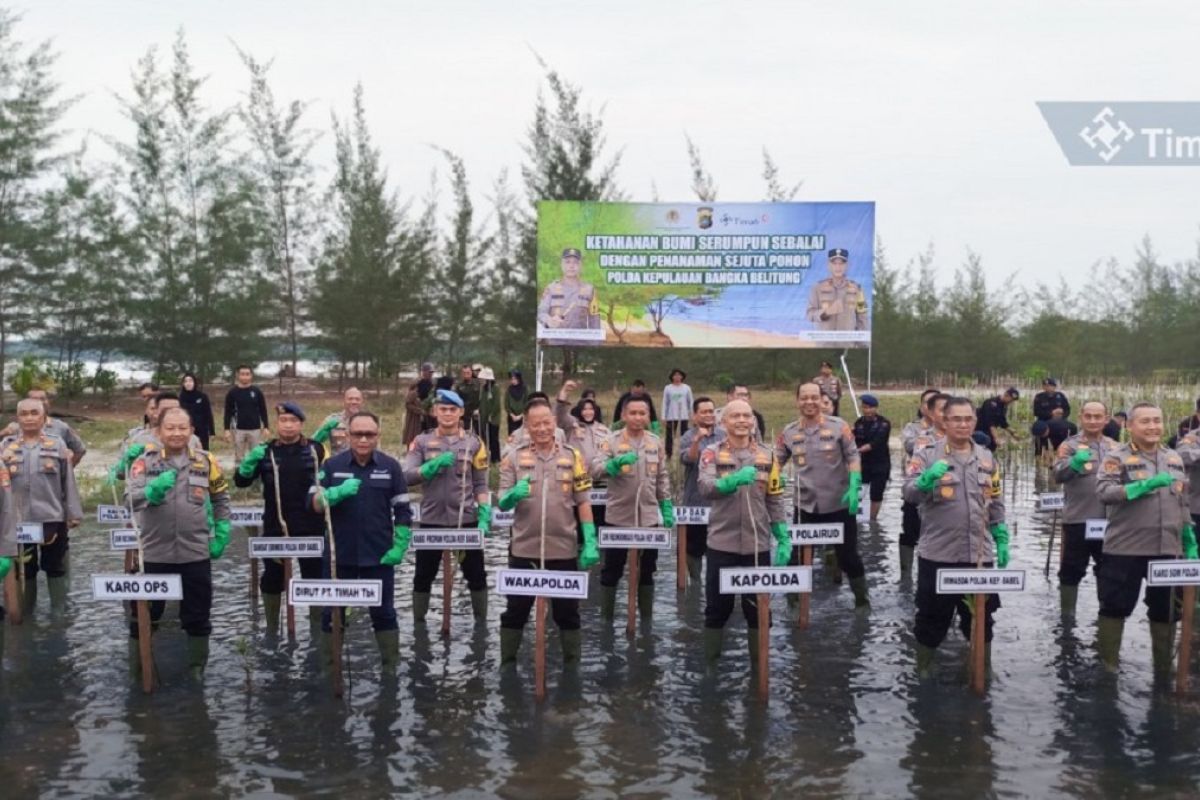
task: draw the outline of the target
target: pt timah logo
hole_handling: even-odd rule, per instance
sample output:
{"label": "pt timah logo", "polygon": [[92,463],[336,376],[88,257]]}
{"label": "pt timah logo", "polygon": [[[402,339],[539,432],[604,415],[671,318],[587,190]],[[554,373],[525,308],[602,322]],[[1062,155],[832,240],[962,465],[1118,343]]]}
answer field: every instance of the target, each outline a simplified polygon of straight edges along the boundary
{"label": "pt timah logo", "polygon": [[1106,163],[1119,153],[1123,146],[1134,138],[1134,132],[1124,121],[1118,118],[1111,107],[1105,106],[1092,120],[1090,125],[1086,126],[1078,134],[1097,154]]}

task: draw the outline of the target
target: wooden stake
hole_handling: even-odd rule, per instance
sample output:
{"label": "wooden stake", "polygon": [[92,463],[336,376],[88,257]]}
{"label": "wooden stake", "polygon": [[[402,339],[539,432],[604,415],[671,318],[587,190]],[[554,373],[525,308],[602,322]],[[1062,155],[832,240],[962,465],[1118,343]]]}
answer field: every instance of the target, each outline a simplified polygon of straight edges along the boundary
{"label": "wooden stake", "polygon": [[[1048,547],[1044,571],[1044,575],[1048,576],[1050,568],[1051,558],[1053,550],[1055,536],[1058,526],[1058,510],[1053,513],[1051,529],[1051,536]],[[1061,553],[1061,545],[1060,550]]]}
{"label": "wooden stake", "polygon": [[442,621],[441,632],[442,636],[449,636],[451,627],[451,607],[453,587],[453,559],[451,550],[443,550],[442,563],[443,583]]}
{"label": "wooden stake", "polygon": [[290,601],[290,585],[292,581],[293,573],[292,560],[286,557],[283,561],[284,580],[285,586],[282,600],[286,607],[286,620],[287,632],[289,639],[295,639],[296,634],[295,621],[295,611],[294,607]]}
{"label": "wooden stake", "polygon": [[680,591],[686,591],[688,581],[687,558],[687,526],[683,525],[676,526],[677,544],[677,589]]}
{"label": "wooden stake", "polygon": [[537,597],[535,603],[535,699],[540,702],[546,698],[546,624],[547,601],[545,597]]}
{"label": "wooden stake", "polygon": [[258,559],[251,559],[250,583],[249,590],[249,597],[252,602],[258,600],[259,568]]}
{"label": "wooden stake", "polygon": [[[797,624],[798,628],[805,629],[809,628],[810,616],[810,593],[805,592],[800,594]],[[813,559],[813,549],[811,545],[805,545],[800,547],[800,563],[804,566],[811,566]]]}
{"label": "wooden stake", "polygon": [[980,694],[984,693],[986,689],[986,610],[987,594],[974,594],[974,604],[975,602],[970,652],[972,667],[972,676],[971,685],[974,691]]}
{"label": "wooden stake", "polygon": [[632,637],[636,634],[637,612],[637,593],[640,576],[640,564],[639,559],[640,553],[637,548],[631,548],[628,553],[629,566],[627,616],[627,636]]}
{"label": "wooden stake", "polygon": [[1183,694],[1187,692],[1189,687],[1192,635],[1196,589],[1194,585],[1184,586],[1182,593],[1182,603],[1181,632],[1178,653],[1178,659],[1176,673],[1176,689],[1178,693]]}
{"label": "wooden stake", "polygon": [[142,685],[144,693],[149,694],[153,693],[156,685],[152,652],[152,631],[148,601],[136,601],[136,611],[139,640],[139,651],[142,674]]}
{"label": "wooden stake", "polygon": [[332,642],[331,640],[333,691],[334,697],[339,698],[343,696],[344,687],[343,683],[342,660],[343,624],[342,616],[343,609],[335,606],[332,610]]}
{"label": "wooden stake", "polygon": [[761,593],[756,595],[758,626],[758,651],[759,673],[758,688],[760,699],[766,701],[769,697],[769,636],[770,614],[770,595]]}
{"label": "wooden stake", "polygon": [[23,617],[23,611],[22,607],[23,599],[18,580],[17,571],[23,572],[24,567],[18,556],[13,568],[5,579],[4,591],[6,600],[5,604],[8,611],[7,615],[9,624],[14,625],[21,625]]}

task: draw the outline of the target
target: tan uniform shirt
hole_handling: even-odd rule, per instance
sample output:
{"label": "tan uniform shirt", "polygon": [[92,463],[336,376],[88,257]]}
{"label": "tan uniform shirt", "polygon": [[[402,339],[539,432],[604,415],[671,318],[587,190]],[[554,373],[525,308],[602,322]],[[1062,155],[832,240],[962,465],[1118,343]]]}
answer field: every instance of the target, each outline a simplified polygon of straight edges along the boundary
{"label": "tan uniform shirt", "polygon": [[[903,489],[904,500],[918,506],[921,517],[921,535],[918,547],[919,556],[932,562],[975,564],[982,548],[982,561],[993,561],[994,545],[990,530],[991,526],[1006,521],[999,467],[991,453],[980,445],[972,443],[971,449],[963,453],[954,452],[945,440],[917,451],[909,461]],[[942,458],[952,465],[932,491],[925,492],[916,487],[916,481],[920,474]]]}
{"label": "tan uniform shirt", "polygon": [[16,538],[16,511],[14,506],[15,502],[12,495],[10,478],[7,470],[0,470],[0,557],[14,557],[18,555],[18,546]]}
{"label": "tan uniform shirt", "polygon": [[862,289],[856,282],[846,279],[839,283],[835,282],[833,278],[826,278],[815,284],[810,292],[807,316],[821,331],[867,330],[867,315],[866,296]]}
{"label": "tan uniform shirt", "polygon": [[[487,483],[489,460],[486,448],[477,435],[460,430],[458,434],[450,437],[442,436],[436,430],[418,435],[411,444],[403,460],[404,477],[409,487],[421,484],[421,524],[449,526],[474,525],[477,518],[476,497],[488,491]],[[419,469],[424,464],[445,452],[453,452],[455,457],[454,465],[443,470],[428,483],[423,482]]]}
{"label": "tan uniform shirt", "polygon": [[[1181,457],[1175,451],[1162,447],[1148,453],[1130,442],[1107,453],[1102,462],[1096,488],[1098,497],[1108,509],[1108,521],[1103,548],[1104,554],[1142,556],[1160,556],[1177,557],[1182,555],[1181,536],[1184,524],[1191,522],[1188,506],[1188,480]],[[1125,485],[1166,471],[1176,478],[1170,486],[1158,489],[1133,501],[1127,499]]]}
{"label": "tan uniform shirt", "polygon": [[600,329],[600,320],[594,287],[589,282],[557,280],[548,285],[543,294],[537,310],[538,320],[544,327],[568,329]]}
{"label": "tan uniform shirt", "polygon": [[[773,550],[774,541],[770,528],[770,523],[786,521],[788,512],[782,481],[780,465],[768,447],[752,440],[750,447],[734,449],[727,440],[706,447],[701,453],[698,482],[700,494],[711,501],[708,527],[707,546],[713,550],[744,555]],[[718,490],[716,484],[719,479],[744,467],[754,466],[757,474],[755,483],[740,487],[733,494],[725,495]]]}
{"label": "tan uniform shirt", "polygon": [[9,474],[15,510],[20,522],[65,522],[69,520],[81,520],[83,516],[81,501],[71,463],[71,453],[63,440],[56,436],[43,432],[39,440],[28,444],[20,436],[8,437],[0,442],[0,455]]}
{"label": "tan uniform shirt", "polygon": [[774,457],[782,464],[791,463],[795,471],[797,503],[799,509],[812,513],[830,513],[848,507],[842,500],[849,483],[849,472],[861,470],[860,457],[851,428],[840,418],[822,415],[810,425],[805,419],[797,420],[786,426],[776,440]]}
{"label": "tan uniform shirt", "polygon": [[926,445],[933,442],[935,430],[922,419],[904,424],[901,432],[901,443],[906,455],[911,457],[915,451],[918,441],[924,441]]}
{"label": "tan uniform shirt", "polygon": [[[666,455],[661,440],[653,433],[644,430],[639,439],[630,437],[627,430],[623,429],[604,438],[591,464],[591,473],[594,478],[604,476],[608,478],[608,497],[605,520],[608,525],[643,527],[654,527],[658,525],[659,502],[671,497]],[[609,459],[632,452],[638,455],[636,463],[622,466],[619,475],[609,476],[605,468]]]}
{"label": "tan uniform shirt", "polygon": [[[140,523],[144,555],[146,562],[182,564],[209,559],[209,537],[205,500],[211,499],[214,520],[230,520],[230,503],[227,483],[214,456],[203,450],[189,448],[187,452],[168,458],[158,444],[152,444],[131,466],[126,489],[129,501]],[[148,504],[145,493],[147,483],[169,469],[176,469],[176,480],[161,504],[153,506]]]}
{"label": "tan uniform shirt", "polygon": [[[1105,455],[1120,446],[1114,441],[1101,435],[1096,441],[1088,441],[1081,432],[1065,440],[1059,447],[1053,469],[1054,478],[1063,486],[1064,501],[1063,521],[1068,524],[1083,524],[1089,519],[1105,519],[1106,510],[1096,493],[1096,479]],[[1089,460],[1084,464],[1082,473],[1077,472],[1069,463],[1080,446],[1088,446],[1090,453]]]}
{"label": "tan uniform shirt", "polygon": [[544,532],[544,557],[549,560],[576,558],[578,550],[574,509],[587,504],[592,484],[581,453],[568,445],[555,442],[554,447],[546,454],[539,453],[531,443],[521,446],[503,458],[500,465],[499,496],[504,496],[522,477],[529,480],[531,491],[530,496],[517,504],[512,529],[511,554],[520,558],[539,559],[542,555],[542,544]]}
{"label": "tan uniform shirt", "polygon": [[[581,451],[585,464],[591,465],[599,451],[602,441],[612,433],[607,426],[598,422],[586,424],[575,418],[570,412],[570,404],[566,402],[556,401],[555,411],[558,428],[564,435],[565,442]],[[607,474],[593,478],[593,486],[598,489],[607,486]],[[518,429],[518,433],[524,429]]]}
{"label": "tan uniform shirt", "polygon": [[816,384],[820,389],[822,394],[828,397],[836,403],[841,398],[842,394],[840,379],[835,375],[832,374],[828,376],[818,375],[812,379],[812,383]]}
{"label": "tan uniform shirt", "polygon": [[[507,439],[501,453],[502,458],[513,453],[519,448],[529,446],[531,443],[530,435],[526,426],[522,426],[510,435]],[[556,427],[555,432],[555,443],[562,444],[566,443],[566,437],[563,431],[560,427]]]}
{"label": "tan uniform shirt", "polygon": [[1190,489],[1189,494],[1189,509],[1191,514],[1200,516],[1200,436],[1198,431],[1191,431],[1179,440],[1176,449],[1188,473]]}

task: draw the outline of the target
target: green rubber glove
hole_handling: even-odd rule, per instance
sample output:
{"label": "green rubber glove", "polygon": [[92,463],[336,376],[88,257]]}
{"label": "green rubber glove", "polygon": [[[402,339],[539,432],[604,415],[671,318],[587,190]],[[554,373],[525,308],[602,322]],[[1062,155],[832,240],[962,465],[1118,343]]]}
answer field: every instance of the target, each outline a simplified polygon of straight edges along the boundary
{"label": "green rubber glove", "polygon": [[477,509],[477,526],[484,537],[488,537],[492,536],[491,527],[493,510],[491,505],[486,503],[480,503]]}
{"label": "green rubber glove", "polygon": [[154,506],[160,505],[166,498],[167,493],[175,485],[177,474],[176,469],[168,469],[147,483],[145,491],[145,496],[149,505]]}
{"label": "green rubber glove", "polygon": [[1132,482],[1125,487],[1127,499],[1131,501],[1136,500],[1156,490],[1170,485],[1175,479],[1169,472],[1161,472],[1149,478]]}
{"label": "green rubber glove", "polygon": [[266,456],[268,445],[265,443],[260,443],[249,451],[239,466],[238,471],[239,475],[244,478],[249,478],[254,474],[263,458]]}
{"label": "green rubber glove", "polygon": [[915,483],[916,487],[921,491],[926,492],[932,491],[936,486],[939,480],[949,471],[950,465],[948,461],[940,459],[925,470],[919,475]]}
{"label": "green rubber glove", "polygon": [[649,427],[650,431],[656,435],[661,436],[662,434],[662,427],[660,422],[656,420],[651,422]]}
{"label": "green rubber glove", "polygon": [[107,486],[115,486],[117,482],[126,475],[132,462],[142,454],[145,449],[145,445],[141,443],[136,443],[129,446],[116,463],[110,468],[106,482]]}
{"label": "green rubber glove", "polygon": [[771,531],[776,541],[776,546],[773,557],[773,566],[778,567],[786,566],[790,561],[792,553],[792,545],[790,537],[788,533],[786,522],[781,521],[771,523]]}
{"label": "green rubber glove", "polygon": [[[1194,526],[1191,522],[1184,525],[1182,533],[1182,540],[1184,555],[1186,559],[1192,560],[1200,558],[1200,547],[1198,547]],[[3,572],[0,572],[1,577]]]}
{"label": "green rubber glove", "polygon": [[1009,532],[1005,523],[998,523],[989,528],[995,544],[997,566],[1002,569],[1008,566],[1010,556],[1009,551],[1009,543],[1010,537]]}
{"label": "green rubber glove", "polygon": [[504,511],[509,511],[516,507],[517,503],[529,497],[531,493],[531,486],[528,478],[521,478],[510,490],[500,497],[498,504],[499,508]]}
{"label": "green rubber glove", "polygon": [[455,463],[455,453],[447,451],[442,453],[421,465],[418,471],[423,481],[429,481]]}
{"label": "green rubber glove", "polygon": [[740,486],[749,485],[755,482],[757,475],[757,471],[755,467],[751,465],[746,465],[738,470],[727,475],[721,478],[716,481],[716,486],[719,492],[726,495],[736,492]]}
{"label": "green rubber glove", "polygon": [[0,580],[3,580],[11,569],[13,562],[12,558],[6,557],[0,557]]}
{"label": "green rubber glove", "polygon": [[347,479],[342,483],[324,490],[325,503],[331,508],[344,500],[357,494],[361,486],[361,480],[357,478],[352,477]]}
{"label": "green rubber glove", "polygon": [[214,535],[209,541],[209,545],[210,559],[215,560],[220,559],[229,543],[231,526],[229,520],[220,520],[215,522],[214,529]]}
{"label": "green rubber glove", "polygon": [[402,525],[396,525],[394,531],[393,546],[381,557],[380,564],[388,566],[396,566],[402,562],[409,546],[411,539],[411,530],[408,526]]}
{"label": "green rubber glove", "polygon": [[664,527],[674,527],[676,523],[673,504],[670,499],[663,499],[659,505]]}
{"label": "green rubber glove", "polygon": [[608,460],[605,465],[605,470],[608,475],[614,477],[620,474],[623,466],[631,465],[637,462],[638,456],[636,452],[629,452],[615,456]]}
{"label": "green rubber glove", "polygon": [[841,502],[846,503],[848,508],[849,513],[853,516],[858,514],[860,502],[860,491],[862,483],[862,477],[861,472],[850,472],[848,489],[841,498]]}
{"label": "green rubber glove", "polygon": [[213,509],[211,501],[211,497],[206,495],[205,500],[206,525],[211,534],[215,532],[215,518],[213,513]]}
{"label": "green rubber glove", "polygon": [[1091,449],[1085,445],[1079,447],[1072,456],[1069,465],[1071,469],[1078,473],[1082,474],[1085,470],[1084,465],[1089,462],[1091,455]]}
{"label": "green rubber glove", "polygon": [[324,444],[328,441],[333,430],[340,424],[341,420],[337,417],[329,417],[323,424],[312,436],[312,440],[318,443]]}
{"label": "green rubber glove", "polygon": [[581,527],[584,540],[578,561],[580,569],[586,570],[598,563],[600,559],[597,534],[594,522],[582,522]]}

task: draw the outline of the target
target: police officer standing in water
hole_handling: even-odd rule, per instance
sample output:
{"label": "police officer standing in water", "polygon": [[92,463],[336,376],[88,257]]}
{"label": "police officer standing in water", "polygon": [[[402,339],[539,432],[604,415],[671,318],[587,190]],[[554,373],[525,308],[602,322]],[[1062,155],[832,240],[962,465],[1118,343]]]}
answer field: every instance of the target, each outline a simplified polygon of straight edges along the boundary
{"label": "police officer standing in water", "polygon": [[867,329],[867,310],[865,293],[859,284],[846,278],[849,254],[847,249],[835,248],[828,251],[828,268],[831,276],[816,283],[811,290],[806,317],[821,331],[861,331]]}
{"label": "police officer standing in water", "polygon": [[594,285],[580,280],[582,259],[580,250],[573,248],[563,249],[561,260],[562,278],[550,283],[543,293],[537,311],[537,318],[540,325],[546,328],[557,329],[600,329],[600,318]]}

